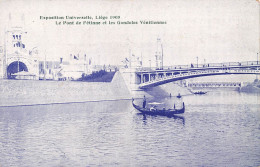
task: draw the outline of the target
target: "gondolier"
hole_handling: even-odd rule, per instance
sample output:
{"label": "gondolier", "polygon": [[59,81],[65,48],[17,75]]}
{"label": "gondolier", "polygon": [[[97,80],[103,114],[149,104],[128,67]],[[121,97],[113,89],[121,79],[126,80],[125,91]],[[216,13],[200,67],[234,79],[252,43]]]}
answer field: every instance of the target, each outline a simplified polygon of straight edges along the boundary
{"label": "gondolier", "polygon": [[144,94],[143,103],[143,108],[147,107],[146,106],[146,98]]}

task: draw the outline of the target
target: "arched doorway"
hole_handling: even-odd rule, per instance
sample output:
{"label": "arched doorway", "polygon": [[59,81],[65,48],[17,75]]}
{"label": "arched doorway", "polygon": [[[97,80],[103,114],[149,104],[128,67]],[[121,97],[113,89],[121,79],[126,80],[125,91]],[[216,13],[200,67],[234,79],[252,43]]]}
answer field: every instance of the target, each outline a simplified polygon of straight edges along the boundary
{"label": "arched doorway", "polygon": [[7,71],[7,75],[8,79],[14,79],[12,75],[12,74],[22,71],[27,71],[28,73],[28,69],[27,67],[23,62],[19,61],[20,62],[16,61],[14,62],[13,62],[8,66]]}

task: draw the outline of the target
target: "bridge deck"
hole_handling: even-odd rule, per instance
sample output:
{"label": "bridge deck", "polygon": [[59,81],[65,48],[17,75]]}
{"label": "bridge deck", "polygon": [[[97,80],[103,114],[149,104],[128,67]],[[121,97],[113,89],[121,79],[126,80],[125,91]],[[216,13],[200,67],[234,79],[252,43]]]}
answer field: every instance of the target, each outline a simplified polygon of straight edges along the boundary
{"label": "bridge deck", "polygon": [[[179,71],[186,72],[190,71],[207,70],[226,69],[237,69],[254,68],[258,68],[260,67],[260,63],[259,65],[258,62],[255,61],[254,63],[249,63],[242,65],[222,65],[217,64],[217,65],[212,64],[211,66],[194,67],[186,66],[174,66],[164,67],[164,69],[147,68],[143,68],[137,69],[136,73],[140,74],[149,73],[159,72],[164,73],[169,73]],[[250,62],[252,62],[251,60]]]}

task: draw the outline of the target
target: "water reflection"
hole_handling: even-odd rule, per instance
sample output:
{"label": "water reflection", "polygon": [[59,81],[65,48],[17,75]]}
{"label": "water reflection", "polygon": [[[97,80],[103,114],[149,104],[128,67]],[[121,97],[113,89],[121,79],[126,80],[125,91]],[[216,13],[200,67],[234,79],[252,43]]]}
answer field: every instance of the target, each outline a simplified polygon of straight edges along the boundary
{"label": "water reflection", "polygon": [[149,119],[149,117],[153,119],[162,117],[176,120],[176,122],[181,123],[184,127],[185,123],[185,117],[183,116],[178,115],[170,116],[166,116],[168,117],[164,116],[151,115],[141,114],[143,113],[138,113],[135,115],[139,115],[137,116],[142,117],[143,123],[146,124],[147,124],[147,116]]}
{"label": "water reflection", "polygon": [[174,120],[181,121],[184,127],[185,123],[185,117],[183,116],[175,115],[169,118],[171,118],[176,119]]}

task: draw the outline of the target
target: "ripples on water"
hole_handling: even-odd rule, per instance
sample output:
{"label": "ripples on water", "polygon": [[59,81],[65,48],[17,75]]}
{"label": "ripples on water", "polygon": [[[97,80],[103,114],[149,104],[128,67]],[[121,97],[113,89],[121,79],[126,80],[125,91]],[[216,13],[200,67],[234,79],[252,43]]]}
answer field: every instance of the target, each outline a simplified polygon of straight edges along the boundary
{"label": "ripples on water", "polygon": [[[171,118],[158,116],[143,116],[132,108],[131,100],[50,105],[0,108],[0,166],[114,166],[237,166],[260,166],[260,122],[258,96],[254,94],[246,94],[235,92],[211,92],[206,95],[198,95],[184,96],[183,99],[186,104],[186,112],[181,116]],[[173,99],[167,99],[162,100],[169,106]]]}

